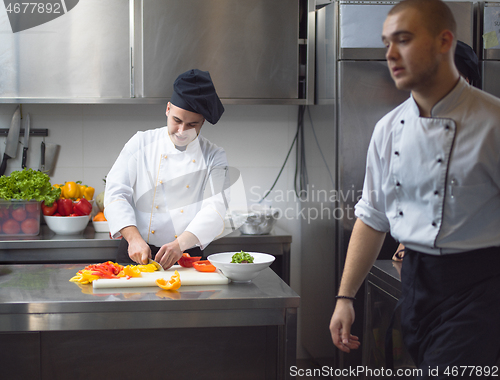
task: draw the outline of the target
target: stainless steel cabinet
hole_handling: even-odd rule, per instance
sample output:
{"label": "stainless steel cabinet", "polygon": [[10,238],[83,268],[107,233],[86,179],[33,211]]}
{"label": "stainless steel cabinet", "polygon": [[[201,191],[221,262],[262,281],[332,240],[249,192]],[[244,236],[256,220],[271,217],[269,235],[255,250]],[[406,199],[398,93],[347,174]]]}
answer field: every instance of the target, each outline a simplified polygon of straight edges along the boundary
{"label": "stainless steel cabinet", "polygon": [[0,90],[0,100],[6,101],[22,102],[26,99],[60,99],[111,98],[130,98],[130,14],[128,1],[118,0],[85,0],[78,3],[75,7],[58,17],[49,22],[16,33],[12,32],[7,12],[0,12]]}
{"label": "stainless steel cabinet", "polygon": [[390,260],[378,260],[371,270],[365,282],[365,298],[364,341],[362,346],[363,358],[363,365],[366,370],[363,379],[375,379],[384,378],[379,371],[386,367],[385,338],[394,312],[394,321],[391,327],[392,333],[392,344],[393,350],[392,355],[394,366],[393,373],[397,374],[398,369],[405,379],[413,379],[415,366],[403,343],[400,321],[399,309],[395,310],[396,305],[401,295],[401,289],[400,276],[396,267],[401,265]]}
{"label": "stainless steel cabinet", "polygon": [[220,98],[254,98],[261,99],[298,98],[298,26],[299,2],[286,0],[250,0],[246,1],[222,0],[201,1],[197,0],[145,0],[143,4],[143,44],[142,48],[144,77],[144,97],[170,97],[174,80],[181,73],[191,68],[197,68],[210,71]]}
{"label": "stainless steel cabinet", "polygon": [[306,104],[313,101],[315,17],[314,0],[293,1],[287,0],[242,0],[80,0],[47,21],[19,31],[11,27],[9,17],[20,17],[25,10],[22,6],[16,14],[0,9],[0,101],[14,103],[163,103],[171,97],[173,81],[181,73],[193,68],[210,71],[220,97],[229,104]]}

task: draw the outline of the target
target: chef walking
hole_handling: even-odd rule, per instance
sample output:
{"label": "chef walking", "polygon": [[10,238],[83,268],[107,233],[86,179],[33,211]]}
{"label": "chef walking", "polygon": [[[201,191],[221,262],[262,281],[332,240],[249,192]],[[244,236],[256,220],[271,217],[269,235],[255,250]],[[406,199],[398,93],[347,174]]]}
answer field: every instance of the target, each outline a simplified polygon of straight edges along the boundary
{"label": "chef walking", "polygon": [[[453,62],[456,39],[456,24],[450,9],[441,0],[405,0],[392,7],[383,25],[382,39],[387,48],[386,57],[389,69],[397,88],[411,91],[411,97],[380,120],[376,125],[368,151],[363,194],[355,209],[357,219],[351,237],[336,305],[330,324],[330,330],[334,344],[344,352],[359,348],[360,342],[351,332],[354,315],[353,303],[356,293],[377,257],[387,232],[406,246],[401,275],[402,284],[401,319],[404,342],[415,363],[421,371],[419,378],[482,378],[491,373],[500,351],[500,212],[500,100],[468,84],[459,74]],[[469,365],[467,373],[457,371]]]}
{"label": "chef walking", "polygon": [[170,267],[186,252],[197,256],[210,242],[224,231],[225,201],[222,191],[228,166],[225,151],[198,134],[206,120],[212,124],[217,123],[225,110],[217,94],[209,73],[195,69],[181,74],[174,82],[172,97],[166,108],[167,127],[137,133],[127,142],[107,176],[104,205],[111,235],[116,238],[122,236],[116,260],[121,263],[133,262],[144,264],[152,257],[166,269]]}

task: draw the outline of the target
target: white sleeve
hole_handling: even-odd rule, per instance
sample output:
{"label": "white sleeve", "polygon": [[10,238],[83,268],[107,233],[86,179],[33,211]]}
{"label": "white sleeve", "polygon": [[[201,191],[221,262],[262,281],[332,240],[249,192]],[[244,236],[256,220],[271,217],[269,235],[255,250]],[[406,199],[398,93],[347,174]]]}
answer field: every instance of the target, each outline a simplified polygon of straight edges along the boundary
{"label": "white sleeve", "polygon": [[378,231],[387,232],[390,230],[390,224],[386,214],[386,206],[385,197],[383,193],[382,184],[384,172],[383,171],[381,153],[378,148],[375,136],[377,136],[375,131],[368,148],[366,169],[362,195],[362,197],[355,206],[355,215],[369,226]]}
{"label": "white sleeve", "polygon": [[208,166],[208,177],[205,186],[204,197],[200,210],[186,228],[186,230],[194,234],[200,242],[201,249],[203,249],[218,236],[224,232],[224,221],[228,203],[227,194],[224,190],[228,187],[228,165],[226,155],[223,149],[218,149],[213,159]]}
{"label": "white sleeve", "polygon": [[111,236],[114,238],[121,236],[119,232],[122,228],[129,226],[137,226],[136,217],[134,209],[134,187],[137,176],[137,157],[132,153],[135,140],[138,138],[136,134],[124,147],[111,169],[106,178],[104,205],[105,209],[104,211],[109,227]]}

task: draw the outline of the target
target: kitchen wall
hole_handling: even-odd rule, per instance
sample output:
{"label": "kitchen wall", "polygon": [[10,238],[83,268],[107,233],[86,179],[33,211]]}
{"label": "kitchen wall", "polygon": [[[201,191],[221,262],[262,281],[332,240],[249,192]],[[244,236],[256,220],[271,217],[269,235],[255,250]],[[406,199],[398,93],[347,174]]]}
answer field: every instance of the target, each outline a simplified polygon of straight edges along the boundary
{"label": "kitchen wall", "polygon": [[[60,150],[55,170],[51,178],[51,183],[61,183],[80,180],[85,184],[96,188],[96,194],[104,189],[104,178],[127,140],[137,131],[165,126],[165,105],[117,105],[23,104],[22,109],[23,115],[30,113],[32,128],[45,128],[49,130],[44,142],[60,144]],[[249,202],[257,202],[273,183],[283,163],[296,131],[298,106],[289,105],[225,105],[225,112],[218,124],[214,126],[206,122],[201,131],[202,135],[226,150],[229,163],[241,171]],[[291,287],[300,295],[300,217],[300,207],[292,190],[295,170],[295,156],[293,152],[274,190],[269,197],[273,206],[281,209],[284,215],[276,225],[292,235],[291,260]],[[39,168],[42,137],[31,136],[27,166],[35,169]],[[0,104],[0,128],[8,128],[16,104]],[[22,144],[19,144],[17,158],[9,160],[6,174],[21,169]],[[3,157],[5,137],[0,137],[0,153]]]}

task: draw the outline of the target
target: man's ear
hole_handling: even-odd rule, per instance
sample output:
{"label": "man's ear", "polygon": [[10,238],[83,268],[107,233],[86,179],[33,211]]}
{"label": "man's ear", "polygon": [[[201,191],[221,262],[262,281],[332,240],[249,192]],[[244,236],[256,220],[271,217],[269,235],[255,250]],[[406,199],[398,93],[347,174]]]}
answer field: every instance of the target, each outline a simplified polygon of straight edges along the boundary
{"label": "man's ear", "polygon": [[167,117],[170,110],[170,106],[171,104],[169,101],[167,104],[166,113],[166,115]]}
{"label": "man's ear", "polygon": [[439,36],[440,46],[440,51],[443,55],[447,53],[451,50],[453,53],[453,50],[455,38],[452,32],[451,31],[446,29],[441,32]]}

